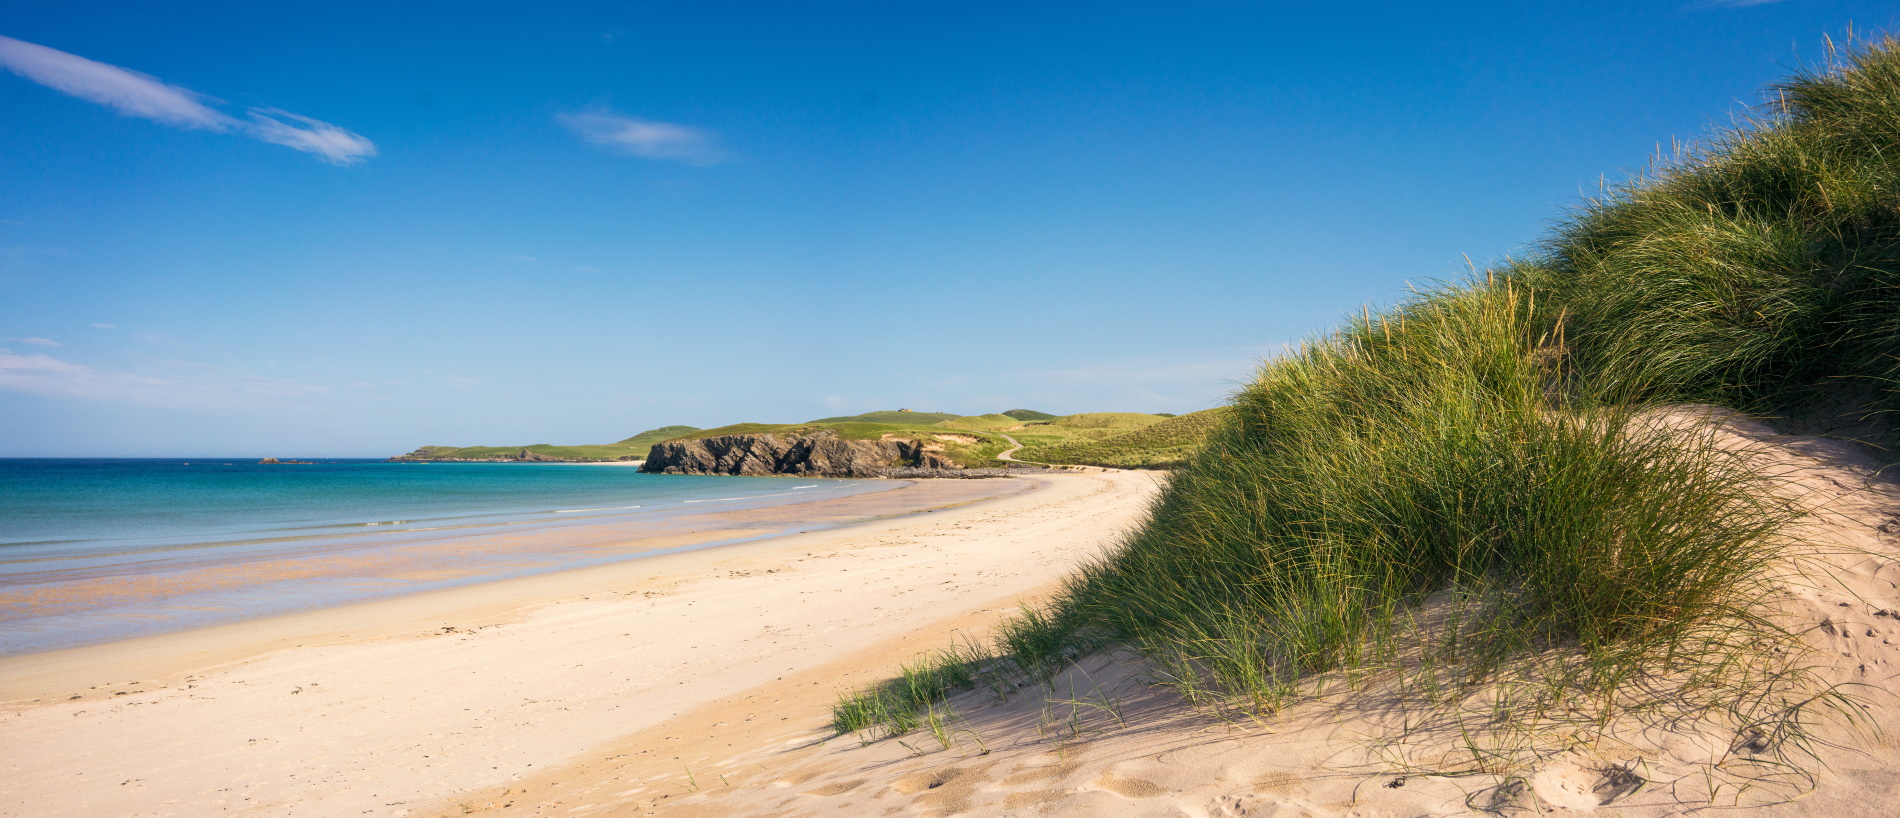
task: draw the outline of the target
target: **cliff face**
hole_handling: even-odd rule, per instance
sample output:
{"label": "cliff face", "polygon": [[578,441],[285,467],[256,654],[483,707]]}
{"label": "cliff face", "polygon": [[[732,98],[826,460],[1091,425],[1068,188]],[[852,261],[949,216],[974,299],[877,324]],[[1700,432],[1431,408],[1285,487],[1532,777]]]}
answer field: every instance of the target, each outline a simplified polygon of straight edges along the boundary
{"label": "cliff face", "polygon": [[659,443],[653,447],[641,471],[672,474],[711,474],[752,476],[787,475],[838,477],[877,477],[894,468],[958,469],[958,465],[914,440],[843,440],[827,430],[808,435],[788,434],[731,435]]}

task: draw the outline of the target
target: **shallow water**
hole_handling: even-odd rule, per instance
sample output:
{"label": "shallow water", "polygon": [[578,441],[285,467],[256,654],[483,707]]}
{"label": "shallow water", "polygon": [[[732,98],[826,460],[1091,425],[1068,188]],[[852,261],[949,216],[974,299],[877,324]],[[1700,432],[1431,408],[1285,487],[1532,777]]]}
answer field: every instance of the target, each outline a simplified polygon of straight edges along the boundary
{"label": "shallow water", "polygon": [[902,485],[891,481],[650,475],[624,465],[395,463],[369,460],[324,460],[312,465],[267,465],[228,459],[122,460],[0,459],[0,655],[63,647],[643,556],[662,550],[702,547],[781,533],[719,523],[715,512],[847,496]]}

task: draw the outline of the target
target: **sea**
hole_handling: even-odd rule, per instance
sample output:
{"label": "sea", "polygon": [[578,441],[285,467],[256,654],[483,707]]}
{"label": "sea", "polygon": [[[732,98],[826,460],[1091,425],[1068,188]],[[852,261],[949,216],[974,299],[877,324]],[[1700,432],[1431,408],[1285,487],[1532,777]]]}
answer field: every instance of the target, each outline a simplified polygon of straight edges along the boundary
{"label": "sea", "polygon": [[[751,528],[721,532],[711,512],[757,508],[890,489],[894,481],[658,475],[624,465],[549,463],[410,463],[363,459],[310,458],[305,464],[267,464],[236,458],[168,459],[0,459],[0,655],[47,650],[485,581],[734,542],[761,536]],[[642,536],[697,534],[689,545],[657,549],[639,547]]]}

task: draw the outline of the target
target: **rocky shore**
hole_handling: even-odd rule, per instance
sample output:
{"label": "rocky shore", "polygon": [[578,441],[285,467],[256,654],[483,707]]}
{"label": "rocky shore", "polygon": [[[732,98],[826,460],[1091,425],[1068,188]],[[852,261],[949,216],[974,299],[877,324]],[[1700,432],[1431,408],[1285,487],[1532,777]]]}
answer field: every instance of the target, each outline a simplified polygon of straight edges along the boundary
{"label": "rocky shore", "polygon": [[727,435],[665,442],[654,445],[641,470],[652,473],[754,476],[784,475],[863,478],[884,476],[894,468],[918,468],[939,471],[964,471],[926,442],[908,439],[846,440],[828,429],[805,434],[761,434]]}

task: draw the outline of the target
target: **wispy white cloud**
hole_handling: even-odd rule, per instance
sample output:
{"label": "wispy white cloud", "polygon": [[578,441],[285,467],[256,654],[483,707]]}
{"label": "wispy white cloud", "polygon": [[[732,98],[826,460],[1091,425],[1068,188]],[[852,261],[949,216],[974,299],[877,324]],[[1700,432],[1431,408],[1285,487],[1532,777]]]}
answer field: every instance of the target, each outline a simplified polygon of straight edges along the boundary
{"label": "wispy white cloud", "polygon": [[90,325],[95,328],[106,329],[114,329],[118,328],[117,325],[108,323],[96,322]]}
{"label": "wispy white cloud", "polygon": [[254,138],[316,155],[323,160],[340,165],[352,164],[377,154],[374,144],[366,138],[340,127],[308,117],[277,109],[253,109],[248,112],[250,120],[246,128]]}
{"label": "wispy white cloud", "polygon": [[187,366],[189,373],[167,372],[165,377],[102,370],[42,354],[17,355],[0,349],[0,390],[57,398],[129,403],[166,408],[208,408],[271,399],[303,397],[328,392],[327,387],[281,378],[273,378],[200,366],[190,366],[191,362],[160,362]]}
{"label": "wispy white cloud", "polygon": [[332,164],[349,165],[378,154],[372,141],[336,125],[272,108],[248,108],[244,120],[218,110],[223,101],[145,74],[10,37],[0,36],[0,66],[35,82],[79,98],[110,107],[121,114],[190,129],[240,133],[256,139],[306,152]]}
{"label": "wispy white cloud", "polygon": [[44,354],[24,355],[0,354],[0,388],[42,396],[143,403],[150,405],[179,405],[175,401],[166,399],[168,382],[163,379],[119,373],[98,372],[90,367],[53,358]]}
{"label": "wispy white cloud", "polygon": [[619,152],[650,159],[676,161],[691,165],[708,166],[730,161],[731,157],[720,145],[717,135],[710,130],[626,116],[603,106],[576,113],[563,113],[555,116],[559,123],[589,143]]}
{"label": "wispy white cloud", "polygon": [[37,337],[26,337],[22,338],[7,338],[6,340],[34,346],[53,347],[59,347],[63,344],[49,339]]}

